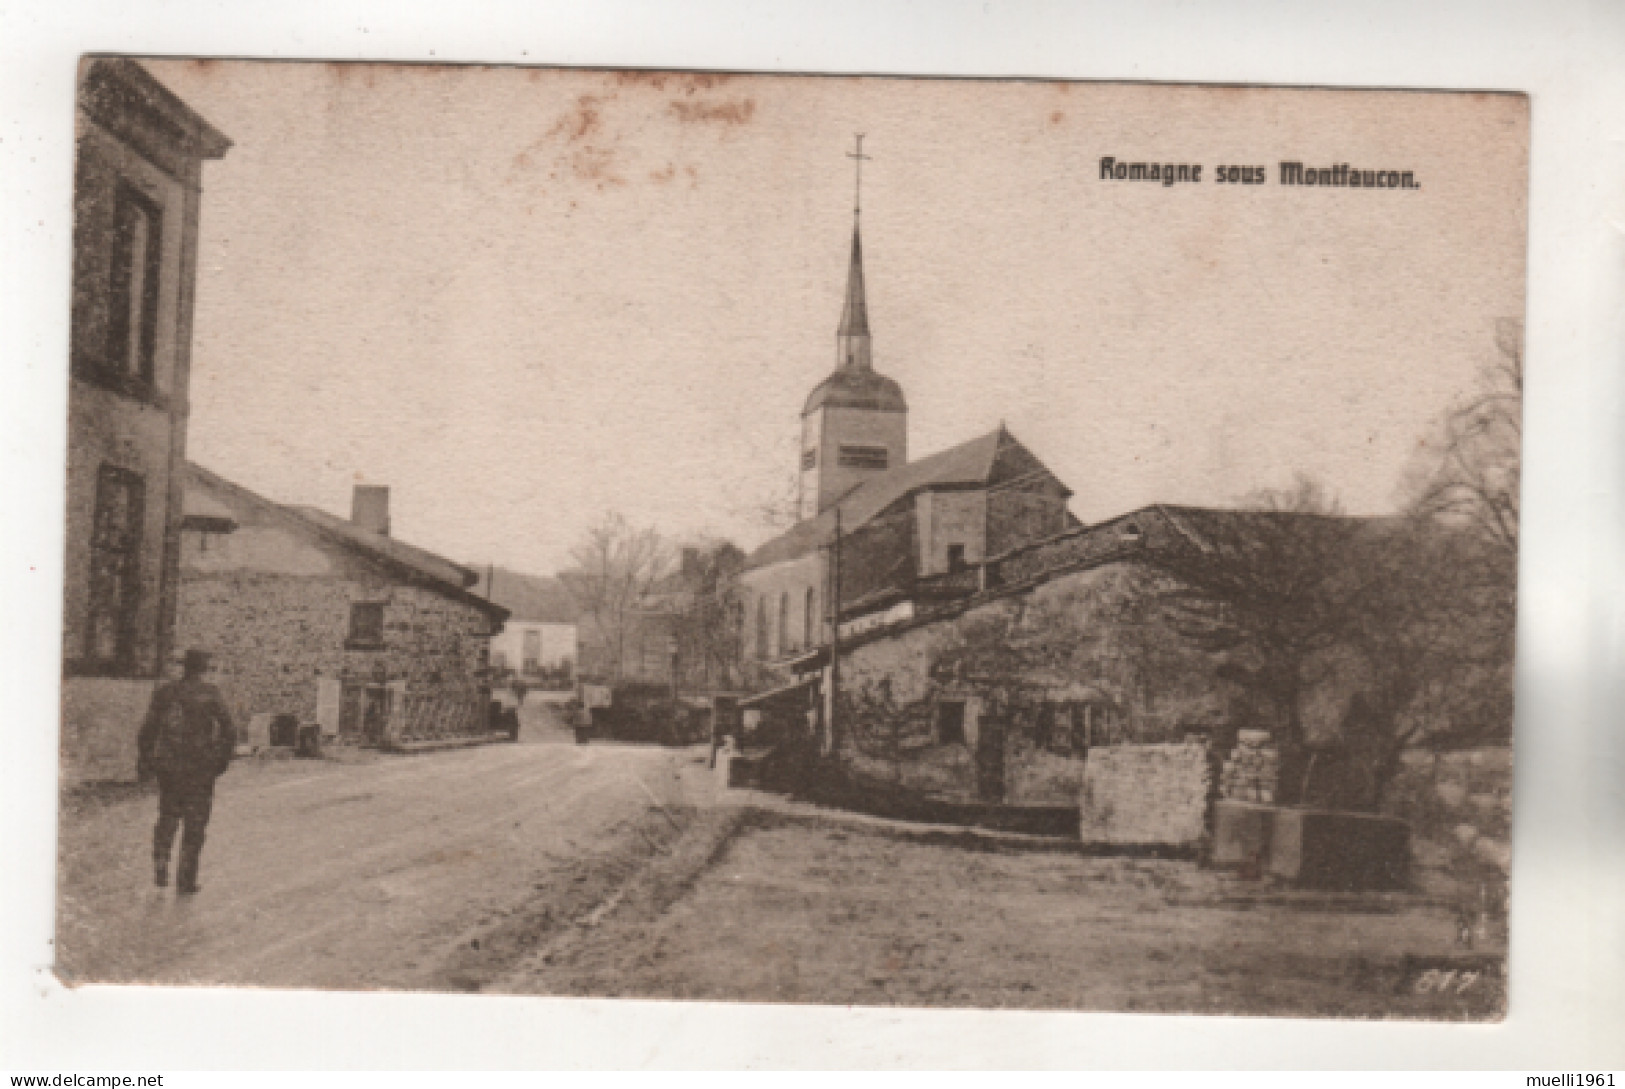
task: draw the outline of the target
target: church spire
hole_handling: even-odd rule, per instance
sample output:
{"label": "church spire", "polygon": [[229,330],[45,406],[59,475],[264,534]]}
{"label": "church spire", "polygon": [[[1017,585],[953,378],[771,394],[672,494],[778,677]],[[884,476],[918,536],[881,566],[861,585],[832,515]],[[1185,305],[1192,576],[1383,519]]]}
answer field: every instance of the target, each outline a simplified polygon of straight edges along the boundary
{"label": "church spire", "polygon": [[859,226],[855,223],[852,244],[845,304],[838,332],[840,338],[861,336],[867,338],[870,334],[868,323],[862,260],[861,238]]}
{"label": "church spire", "polygon": [[861,234],[861,163],[869,158],[862,151],[863,134],[855,134],[856,150],[847,156],[855,160],[856,173],[854,196],[854,226],[846,295],[841,321],[837,333],[837,367],[863,371],[871,370],[870,340],[862,261]]}

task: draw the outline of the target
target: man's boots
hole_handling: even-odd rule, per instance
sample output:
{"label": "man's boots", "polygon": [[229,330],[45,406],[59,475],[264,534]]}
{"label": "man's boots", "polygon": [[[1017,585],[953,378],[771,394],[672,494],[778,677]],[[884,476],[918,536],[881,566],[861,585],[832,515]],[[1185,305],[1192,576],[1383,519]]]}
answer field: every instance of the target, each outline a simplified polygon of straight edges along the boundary
{"label": "man's boots", "polygon": [[200,887],[197,880],[200,850],[190,849],[183,843],[181,849],[177,877],[177,894],[192,894],[198,892]]}

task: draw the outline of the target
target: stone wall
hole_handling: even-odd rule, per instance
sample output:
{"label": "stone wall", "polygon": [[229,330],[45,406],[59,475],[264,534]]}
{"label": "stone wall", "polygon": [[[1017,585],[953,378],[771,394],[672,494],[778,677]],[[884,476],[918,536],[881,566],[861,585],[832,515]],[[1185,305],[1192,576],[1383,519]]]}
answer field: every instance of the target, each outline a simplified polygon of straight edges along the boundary
{"label": "stone wall", "polygon": [[[485,692],[479,677],[488,625],[481,611],[436,592],[350,571],[347,577],[301,577],[240,572],[183,578],[179,631],[185,645],[210,648],[220,671],[218,681],[239,727],[257,713],[293,714],[303,721],[315,721],[319,679],[334,678],[347,685],[405,682],[405,735],[421,737],[478,733],[484,730]],[[380,647],[363,649],[347,645],[351,604],[359,601],[384,603],[384,641]]]}
{"label": "stone wall", "polygon": [[1080,827],[1083,841],[1114,845],[1194,848],[1204,841],[1211,776],[1207,747],[1198,743],[1113,746],[1091,750],[1084,770],[1080,800]]}
{"label": "stone wall", "polygon": [[981,564],[986,555],[989,496],[985,491],[922,491],[915,499],[918,553],[917,572],[921,577],[949,572],[949,547],[956,544],[962,547],[964,563]]}
{"label": "stone wall", "polygon": [[[1086,767],[1100,754],[1118,750],[1096,738],[1086,754],[1068,738],[1047,740],[1042,716],[1086,688],[1116,695],[1120,702],[1111,741],[1133,743],[1183,738],[1185,720],[1204,720],[1213,710],[1204,702],[1180,699],[1174,690],[1162,691],[1154,714],[1141,705],[1144,693],[1121,681],[1122,657],[1106,634],[1109,624],[1092,612],[1093,595],[1114,590],[1114,566],[1068,573],[1025,594],[997,598],[874,638],[843,652],[841,666],[844,732],[843,759],[857,771],[930,792],[969,799],[977,797],[975,753],[981,723],[990,716],[1004,727],[1004,800],[1013,804],[1071,804],[1078,801],[1086,781]],[[964,743],[943,744],[932,727],[941,704],[952,701],[965,703]],[[1211,663],[1193,657],[1178,689],[1212,690]],[[1005,658],[1005,648],[1012,643],[1039,644],[1033,653]],[[1032,659],[1030,672],[999,672],[1011,663]],[[1196,795],[1198,826],[1206,793]],[[1056,643],[1056,653],[1040,653],[1048,643]],[[1148,747],[1182,750],[1182,745]],[[1193,804],[1183,793],[1179,805]]]}

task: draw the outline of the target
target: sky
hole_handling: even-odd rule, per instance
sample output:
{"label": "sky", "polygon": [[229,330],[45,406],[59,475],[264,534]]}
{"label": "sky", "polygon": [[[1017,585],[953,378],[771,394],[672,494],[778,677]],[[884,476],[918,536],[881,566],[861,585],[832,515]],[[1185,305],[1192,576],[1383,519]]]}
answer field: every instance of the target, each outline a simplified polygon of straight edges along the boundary
{"label": "sky", "polygon": [[[776,532],[760,513],[790,490],[805,394],[832,369],[853,220],[853,133],[864,132],[863,239],[875,368],[901,382],[910,406],[910,456],[919,457],[1005,425],[1074,490],[1073,513],[1090,523],[1154,502],[1224,505],[1304,473],[1320,478],[1352,514],[1394,510],[1405,470],[1433,422],[1494,358],[1496,321],[1523,314],[1527,103],[1515,96],[1050,82],[698,75],[478,67],[152,61],[146,67],[235,143],[205,169],[188,442],[191,458],[270,498],[347,513],[354,482],[390,485],[394,535],[459,560],[545,574],[562,567],[583,531],[611,509],[678,539],[717,534],[749,548]],[[1414,170],[1418,190],[1305,189],[1274,184],[1278,160]],[[1203,183],[1171,186],[1099,178],[1105,155],[1124,161],[1203,163]],[[1264,165],[1270,185],[1214,185],[1218,165]]]}

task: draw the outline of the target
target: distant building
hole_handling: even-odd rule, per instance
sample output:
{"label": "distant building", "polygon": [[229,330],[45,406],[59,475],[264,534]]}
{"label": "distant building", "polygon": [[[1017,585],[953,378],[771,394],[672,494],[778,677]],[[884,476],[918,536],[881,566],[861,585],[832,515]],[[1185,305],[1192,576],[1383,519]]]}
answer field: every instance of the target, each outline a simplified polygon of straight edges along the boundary
{"label": "distant building", "polygon": [[500,674],[510,671],[516,679],[533,687],[568,688],[573,686],[579,658],[577,608],[573,598],[557,579],[532,576],[490,566],[485,575],[484,596],[508,609],[511,615],[501,631],[490,639],[490,666]]}
{"label": "distant building", "polygon": [[78,98],[75,181],[63,646],[62,774],[65,780],[134,778],[135,736],[154,686],[176,646],[175,626],[198,226],[203,162],[223,157],[231,142],[135,63],[127,60],[93,60],[84,65]]}
{"label": "distant building", "polygon": [[303,722],[321,722],[325,732],[361,743],[389,743],[484,733],[489,692],[486,674],[487,640],[501,628],[509,612],[473,592],[477,573],[391,536],[387,487],[357,487],[349,521],[310,507],[279,505],[196,465],[187,466],[179,631],[182,642],[213,650],[232,711],[245,725],[257,715],[291,715]]}

